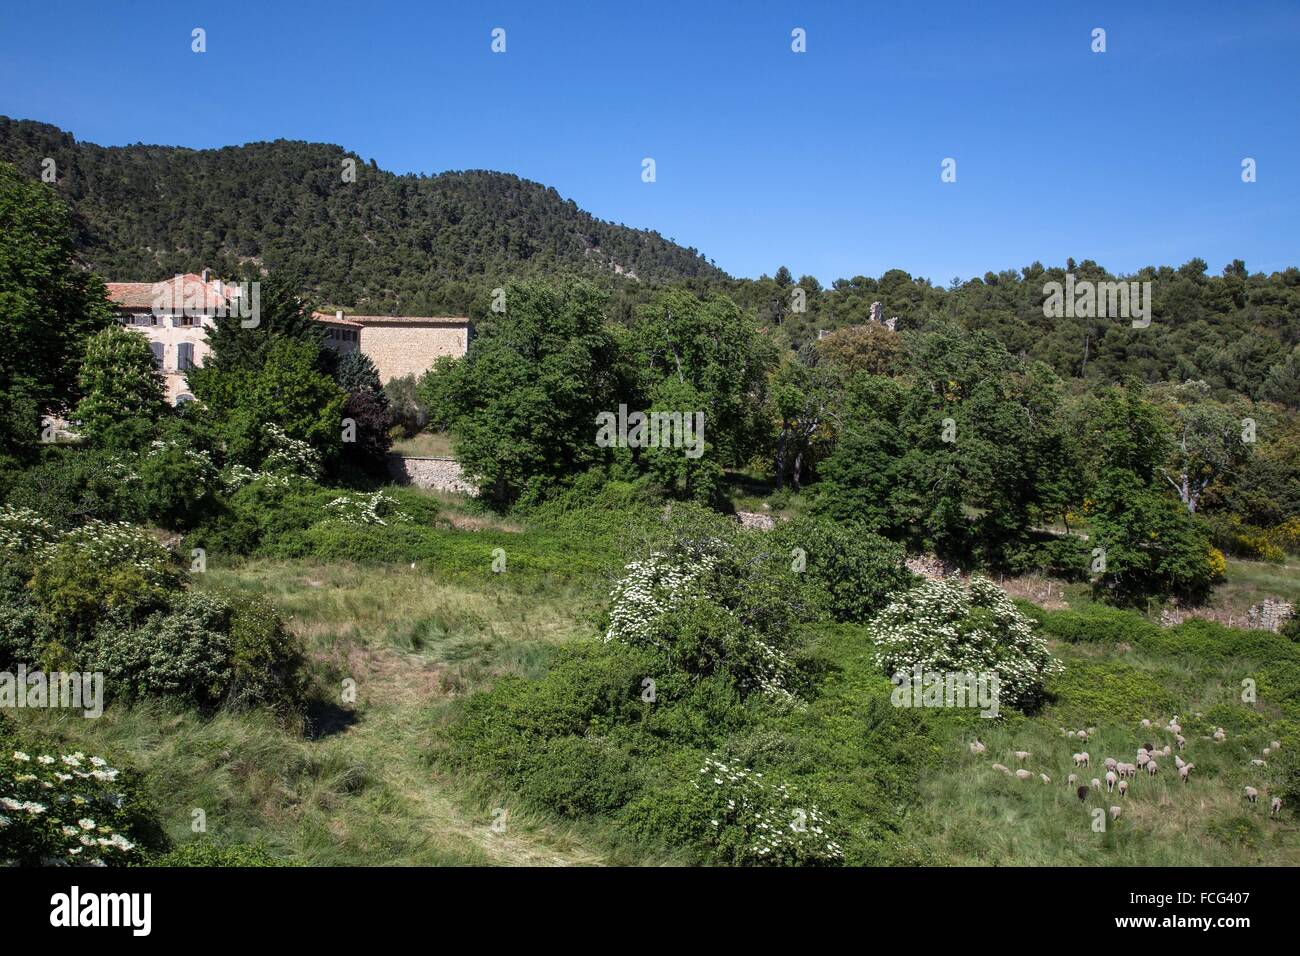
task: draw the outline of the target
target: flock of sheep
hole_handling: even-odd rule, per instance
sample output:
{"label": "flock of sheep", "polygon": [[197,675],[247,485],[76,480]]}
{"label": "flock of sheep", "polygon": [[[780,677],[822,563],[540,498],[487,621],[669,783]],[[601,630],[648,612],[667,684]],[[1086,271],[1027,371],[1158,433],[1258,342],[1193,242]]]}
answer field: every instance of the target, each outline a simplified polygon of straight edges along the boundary
{"label": "flock of sheep", "polygon": [[[1122,799],[1128,794],[1130,780],[1135,780],[1140,770],[1153,778],[1160,772],[1160,761],[1172,757],[1180,779],[1186,785],[1196,764],[1184,760],[1181,754],[1187,743],[1178,718],[1175,714],[1163,728],[1174,740],[1158,750],[1151,742],[1139,747],[1133,763],[1122,762],[1112,757],[1105,757],[1102,763],[1105,769],[1104,786],[1108,795],[1117,792]],[[1087,785],[1080,784],[1077,773],[1070,773],[1066,782],[1075,792],[1081,802],[1086,801],[1091,792],[1101,792],[1104,780],[1094,776]],[[1014,771],[1000,763],[992,763],[992,769],[1026,782],[1034,778],[1035,773],[1023,768]],[[1083,743],[1096,734],[1096,728],[1069,730],[1062,726],[1061,731],[1065,737]],[[1253,767],[1267,767],[1266,757],[1280,749],[1280,741],[1274,740],[1262,750],[1263,757],[1251,760]],[[1091,756],[1085,749],[1071,755],[1075,769],[1091,769]],[[988,747],[977,738],[969,746],[970,753],[977,756],[985,754]],[[1217,727],[1213,733],[1203,739],[1223,743],[1228,737],[1223,727]],[[1246,785],[1243,796],[1253,805],[1261,794],[1256,787]],[[1275,795],[1270,802],[1270,815],[1276,817],[1281,811],[1282,799]],[[1019,763],[1023,764],[1034,754],[1024,750],[1017,750],[1012,752]],[[1139,724],[1143,730],[1157,729],[1157,723],[1145,718]],[[1112,821],[1121,815],[1121,806],[1111,805],[1108,810]],[[1043,784],[1051,784],[1050,775],[1041,772],[1037,775]]]}

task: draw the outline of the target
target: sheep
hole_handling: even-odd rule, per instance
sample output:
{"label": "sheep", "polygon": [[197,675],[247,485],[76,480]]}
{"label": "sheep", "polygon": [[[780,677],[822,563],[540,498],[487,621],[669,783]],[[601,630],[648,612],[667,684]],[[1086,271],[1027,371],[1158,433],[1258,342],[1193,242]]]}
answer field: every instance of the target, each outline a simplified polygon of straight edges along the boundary
{"label": "sheep", "polygon": [[1095,735],[1097,731],[1095,727],[1088,727],[1087,732],[1090,736]]}
{"label": "sheep", "polygon": [[1271,816],[1277,816],[1280,812],[1282,801],[1280,797],[1274,796],[1271,801],[1271,808],[1270,812]]}
{"label": "sheep", "polygon": [[1181,725],[1175,723],[1171,723],[1167,729],[1174,734],[1177,735],[1181,733]]}
{"label": "sheep", "polygon": [[1244,789],[1246,799],[1253,804],[1256,802],[1258,796],[1258,792],[1256,788],[1247,785]]}
{"label": "sheep", "polygon": [[1158,755],[1166,758],[1171,755],[1172,749],[1168,744],[1163,749],[1159,751],[1155,751],[1153,755]]}
{"label": "sheep", "polygon": [[1154,777],[1158,771],[1158,764],[1155,760],[1151,760],[1146,764],[1146,768],[1148,775]]}
{"label": "sheep", "polygon": [[1112,821],[1117,820],[1121,813],[1121,807],[1112,805],[1109,809],[1110,815]]}
{"label": "sheep", "polygon": [[1069,773],[1067,780],[1067,785],[1072,787],[1077,784],[1078,778],[1077,774]]}
{"label": "sheep", "polygon": [[1267,766],[1267,762],[1262,759],[1256,758],[1251,761],[1252,765],[1262,767]]}
{"label": "sheep", "polygon": [[1051,778],[1045,773],[1040,773],[1040,777],[1041,781],[1045,784],[1051,784]]}
{"label": "sheep", "polygon": [[1088,732],[1084,730],[1079,730],[1076,735],[1079,740],[1086,742],[1089,736]]}
{"label": "sheep", "polygon": [[1276,740],[1272,740],[1270,744],[1271,749],[1274,751],[1280,750],[1280,741]]}
{"label": "sheep", "polygon": [[1108,793],[1113,791],[1118,778],[1116,774],[1112,771],[1108,771],[1105,775],[1106,784]]}
{"label": "sheep", "polygon": [[1128,784],[1127,780],[1122,779],[1118,782],[1117,786],[1119,793],[1122,798],[1126,796],[1128,789]]}
{"label": "sheep", "polygon": [[1176,742],[1179,750],[1181,751],[1185,749],[1186,741],[1185,737],[1180,734],[1175,736]]}
{"label": "sheep", "polygon": [[1114,758],[1106,757],[1103,762],[1104,767],[1108,770],[1115,770],[1118,764],[1117,760]]}
{"label": "sheep", "polygon": [[1262,756],[1267,757],[1272,753],[1271,748],[1265,747],[1262,751]]}
{"label": "sheep", "polygon": [[1101,781],[1097,778],[1092,778],[1090,785],[1091,789],[1100,790],[1102,786]]}
{"label": "sheep", "polygon": [[984,754],[988,748],[976,738],[969,746],[970,752],[974,755]]}
{"label": "sheep", "polygon": [[1032,756],[1031,752],[1023,751],[1015,751],[1014,755],[1022,764],[1028,757]]}
{"label": "sheep", "polygon": [[1076,795],[1081,802],[1085,801],[1089,791],[1088,787],[1081,785],[1076,788]]}
{"label": "sheep", "polygon": [[1185,785],[1188,781],[1190,772],[1195,767],[1194,763],[1187,763],[1179,768],[1179,775],[1181,780]]}
{"label": "sheep", "polygon": [[1217,742],[1223,742],[1226,738],[1226,734],[1222,727],[1216,729],[1213,735],[1213,739]]}
{"label": "sheep", "polygon": [[999,771],[1005,774],[1010,774],[1010,769],[999,763],[995,763],[992,765],[992,769]]}
{"label": "sheep", "polygon": [[1088,752],[1084,751],[1078,755],[1081,759],[1083,767],[1090,767],[1090,756]]}
{"label": "sheep", "polygon": [[1140,723],[1141,728],[1150,728],[1152,725],[1152,720],[1143,718]]}
{"label": "sheep", "polygon": [[1137,755],[1136,760],[1136,764],[1138,768],[1144,768],[1151,758],[1148,752],[1144,750],[1140,750]]}
{"label": "sheep", "polygon": [[1176,768],[1180,769],[1185,765],[1185,761],[1181,757],[1176,755],[1174,759]]}
{"label": "sheep", "polygon": [[1136,764],[1130,763],[1121,763],[1119,766],[1119,772],[1121,777],[1135,778],[1137,768]]}
{"label": "sheep", "polygon": [[1019,780],[1024,781],[1032,778],[1032,774],[1030,771],[1023,769],[1016,769],[1015,774]]}
{"label": "sheep", "polygon": [[1083,766],[1083,760],[1084,762],[1083,754],[1079,753],[1072,754],[1072,759],[1076,768]]}

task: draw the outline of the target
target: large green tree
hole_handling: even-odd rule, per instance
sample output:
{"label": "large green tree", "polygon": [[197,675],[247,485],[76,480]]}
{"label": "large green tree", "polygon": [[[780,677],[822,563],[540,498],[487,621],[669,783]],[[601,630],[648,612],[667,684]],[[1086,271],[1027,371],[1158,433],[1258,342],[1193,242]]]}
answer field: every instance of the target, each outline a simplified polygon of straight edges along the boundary
{"label": "large green tree", "polygon": [[39,439],[41,415],[67,410],[76,402],[78,373],[85,339],[113,322],[102,280],[78,267],[69,210],[49,187],[23,177],[13,166],[0,161],[0,343],[0,458],[28,453]]}
{"label": "large green tree", "polygon": [[111,326],[92,336],[87,343],[79,377],[82,396],[75,413],[83,437],[94,446],[115,451],[140,451],[158,434],[159,421],[167,412],[163,380],[157,369],[147,339],[143,336],[116,326]]}

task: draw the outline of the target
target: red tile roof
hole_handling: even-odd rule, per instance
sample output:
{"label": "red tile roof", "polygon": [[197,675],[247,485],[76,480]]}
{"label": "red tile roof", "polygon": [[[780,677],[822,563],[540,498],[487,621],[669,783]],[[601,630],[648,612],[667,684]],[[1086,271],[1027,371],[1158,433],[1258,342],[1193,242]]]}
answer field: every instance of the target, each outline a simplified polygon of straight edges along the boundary
{"label": "red tile roof", "polygon": [[156,301],[164,312],[181,311],[188,305],[200,305],[204,311],[230,307],[229,287],[219,292],[217,282],[212,280],[205,282],[202,276],[190,273],[156,283],[142,282],[117,282],[105,283],[110,301],[120,309],[153,309]]}

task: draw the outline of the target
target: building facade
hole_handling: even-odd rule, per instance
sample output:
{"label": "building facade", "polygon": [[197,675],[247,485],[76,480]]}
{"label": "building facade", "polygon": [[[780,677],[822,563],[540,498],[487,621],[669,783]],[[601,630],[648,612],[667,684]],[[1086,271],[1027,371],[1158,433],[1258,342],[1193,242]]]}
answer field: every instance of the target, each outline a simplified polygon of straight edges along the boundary
{"label": "building facade", "polygon": [[[185,376],[189,369],[202,366],[210,351],[206,333],[220,317],[249,315],[250,298],[246,287],[210,278],[207,270],[202,274],[185,274],[159,283],[107,283],[108,294],[122,324],[147,336],[159,369],[165,379],[167,399],[174,404],[192,399]],[[406,375],[422,376],[439,357],[465,355],[471,335],[469,319],[462,317],[352,316],[339,311],[333,315],[314,313],[312,317],[324,327],[324,344],[342,355],[358,350],[372,358],[382,382]]]}

